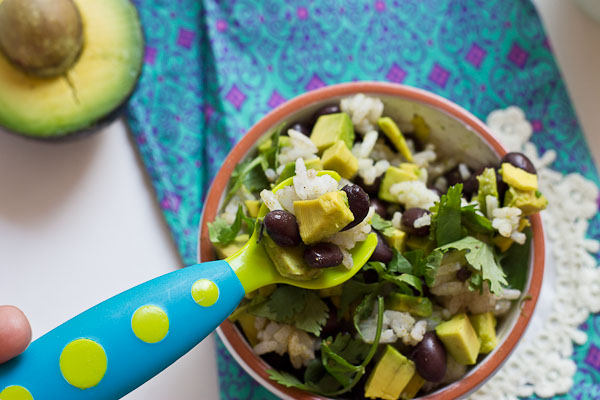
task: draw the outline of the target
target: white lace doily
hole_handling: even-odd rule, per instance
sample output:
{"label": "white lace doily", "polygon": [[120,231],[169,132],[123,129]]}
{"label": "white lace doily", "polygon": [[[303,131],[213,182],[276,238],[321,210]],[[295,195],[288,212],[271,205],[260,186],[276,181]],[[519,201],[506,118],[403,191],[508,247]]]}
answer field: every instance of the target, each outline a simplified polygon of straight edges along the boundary
{"label": "white lace doily", "polygon": [[577,366],[571,358],[573,351],[573,343],[580,345],[587,341],[587,334],[578,329],[591,313],[600,311],[600,269],[596,268],[596,261],[591,254],[599,251],[600,245],[598,241],[586,238],[588,222],[597,212],[598,189],[595,184],[576,173],[564,175],[548,167],[556,159],[556,154],[552,149],[539,156],[537,147],[528,141],[532,133],[532,129],[522,110],[516,107],[510,107],[504,110],[493,111],[487,118],[487,124],[502,143],[511,151],[520,151],[527,155],[538,171],[541,192],[548,198],[549,204],[547,209],[541,213],[546,238],[546,262],[544,279],[541,293],[534,316],[523,339],[498,373],[469,398],[473,400],[512,400],[533,395],[548,397],[568,392],[572,385]]}

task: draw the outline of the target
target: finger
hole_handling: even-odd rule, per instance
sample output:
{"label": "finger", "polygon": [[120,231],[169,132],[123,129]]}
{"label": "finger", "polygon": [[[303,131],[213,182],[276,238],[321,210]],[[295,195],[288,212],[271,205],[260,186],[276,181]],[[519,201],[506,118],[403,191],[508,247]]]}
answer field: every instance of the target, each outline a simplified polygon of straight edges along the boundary
{"label": "finger", "polygon": [[26,349],[30,342],[32,334],[30,325],[26,317],[22,311],[15,307],[11,306],[0,306],[0,363],[7,361],[21,353]]}

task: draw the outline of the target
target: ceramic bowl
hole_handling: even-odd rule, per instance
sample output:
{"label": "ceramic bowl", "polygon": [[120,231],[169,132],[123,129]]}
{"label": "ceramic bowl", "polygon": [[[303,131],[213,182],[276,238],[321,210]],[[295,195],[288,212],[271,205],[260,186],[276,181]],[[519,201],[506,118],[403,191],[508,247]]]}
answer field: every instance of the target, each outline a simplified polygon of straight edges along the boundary
{"label": "ceramic bowl", "polygon": [[[270,132],[283,121],[291,122],[309,120],[313,112],[325,105],[337,102],[341,98],[359,93],[379,97],[384,103],[384,113],[396,120],[409,121],[415,112],[420,114],[431,128],[430,138],[439,152],[468,160],[470,165],[476,167],[497,162],[507,151],[494,137],[485,124],[469,112],[448,100],[423,90],[401,85],[377,82],[354,82],[325,87],[299,96],[285,103],[258,121],[231,151],[214,181],[207,196],[200,226],[199,262],[212,261],[215,257],[208,234],[207,223],[213,221],[221,205],[228,181],[235,166],[253,150],[257,141]],[[523,335],[533,313],[541,287],[544,265],[544,241],[540,215],[533,215],[531,219],[533,234],[530,268],[525,293],[529,294],[528,300],[514,306],[498,327],[499,345],[460,380],[429,394],[421,399],[455,399],[460,398],[475,390],[494,374],[506,360]],[[289,399],[322,399],[322,397],[293,388],[286,388],[270,380],[266,371],[270,368],[266,362],[253,353],[252,349],[235,325],[226,321],[216,331],[237,362],[257,381],[280,398]]]}

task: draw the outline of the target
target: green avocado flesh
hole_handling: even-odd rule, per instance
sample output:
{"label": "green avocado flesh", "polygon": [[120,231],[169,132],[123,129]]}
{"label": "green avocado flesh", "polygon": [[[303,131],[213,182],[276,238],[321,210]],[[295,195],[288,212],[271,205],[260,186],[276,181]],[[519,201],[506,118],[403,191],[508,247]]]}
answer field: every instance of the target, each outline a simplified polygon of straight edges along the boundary
{"label": "green avocado flesh", "polygon": [[142,67],[144,47],[143,37],[136,9],[129,0],[74,0],[82,19],[84,41],[82,50],[78,59],[65,74],[52,78],[38,78],[23,72],[12,64],[0,52],[0,126],[12,131],[36,138],[55,138],[93,127],[122,105],[133,91]]}

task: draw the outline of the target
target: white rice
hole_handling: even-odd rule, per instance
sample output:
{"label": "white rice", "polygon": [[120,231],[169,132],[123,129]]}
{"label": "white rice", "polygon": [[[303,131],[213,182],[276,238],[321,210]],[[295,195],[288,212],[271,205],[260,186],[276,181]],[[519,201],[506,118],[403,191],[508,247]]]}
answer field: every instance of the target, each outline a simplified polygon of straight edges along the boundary
{"label": "white rice", "polygon": [[362,142],[355,143],[353,147],[352,152],[358,159],[364,158],[368,158],[373,150],[378,138],[378,132],[374,130],[370,130],[372,131],[367,132],[364,137]]}
{"label": "white rice", "polygon": [[335,244],[341,249],[344,256],[343,263],[349,270],[353,267],[353,259],[348,251],[355,247],[356,243],[364,241],[371,232],[372,228],[370,223],[374,213],[374,208],[370,207],[366,217],[359,224],[345,231],[341,231],[336,233],[327,239],[325,240]]}
{"label": "white rice", "polygon": [[376,162],[372,159],[368,158],[358,159],[358,175],[362,178],[366,185],[372,185],[378,177],[382,176],[387,170],[390,166],[389,162],[385,160],[381,160]]}
{"label": "white rice", "polygon": [[486,207],[486,215],[488,218],[493,216],[493,212],[499,207],[499,201],[497,197],[492,195],[488,195],[485,197]]}
{"label": "white rice", "polygon": [[471,173],[469,170],[468,166],[464,163],[460,163],[458,166],[458,171],[462,180],[465,181],[471,177]]}
{"label": "white rice", "polygon": [[391,222],[395,229],[401,229],[401,225],[402,213],[399,211],[395,211],[397,212],[394,212]]}
{"label": "white rice", "polygon": [[[382,329],[380,343],[394,343],[399,339],[406,345],[413,346],[417,344],[422,340],[427,328],[427,320],[416,321],[409,313],[391,310],[385,310],[383,314]],[[376,332],[378,315],[377,312],[378,307],[376,305],[370,317],[360,322],[359,327],[363,335],[363,340],[367,343],[371,343],[374,341]]]}
{"label": "white rice", "polygon": [[431,215],[429,214],[425,214],[420,217],[414,220],[413,226],[418,229],[419,228],[431,225]]}
{"label": "white rice", "polygon": [[280,210],[284,209],[273,192],[269,190],[265,189],[263,189],[260,194],[260,196],[263,202],[267,207],[270,211]]}
{"label": "white rice", "polygon": [[279,174],[273,169],[271,168],[269,168],[264,171],[267,178],[271,183],[275,182],[277,179]]}
{"label": "white rice", "polygon": [[311,169],[307,171],[306,167],[302,159],[297,159],[296,162],[295,175],[293,179],[293,186],[297,195],[300,200],[308,200],[315,199],[326,193],[336,191],[338,183],[335,179],[328,175],[317,176],[317,171]]}
{"label": "white rice", "polygon": [[341,110],[349,115],[354,125],[355,130],[363,134],[375,129],[378,120],[381,116],[384,108],[383,104],[379,98],[368,97],[363,94],[356,94],[356,95],[342,99],[340,103]]}
{"label": "white rice", "polygon": [[398,199],[398,202],[404,205],[406,209],[416,207],[426,209],[428,209],[433,206],[436,201],[439,201],[439,196],[433,191],[427,188],[423,182],[419,181],[406,181],[404,182],[396,183],[390,187],[390,193]]}
{"label": "white rice", "polygon": [[282,324],[272,321],[265,325],[265,318],[256,317],[255,326],[258,329],[257,336],[258,343],[253,348],[254,352],[258,355],[274,352],[280,355],[287,353],[294,368],[297,369],[307,366],[309,362],[315,358],[315,351],[317,347],[317,338],[290,325]]}
{"label": "white rice", "polygon": [[306,160],[315,158],[318,150],[315,144],[305,135],[293,129],[288,129],[288,135],[290,139],[290,146],[283,146],[280,151],[278,156],[278,160],[281,165],[281,169],[288,163],[293,162],[300,158]]}
{"label": "white rice", "polygon": [[518,230],[520,219],[522,213],[520,209],[515,207],[503,207],[494,209],[492,213],[493,218],[492,222],[492,226],[497,229],[500,235],[506,237],[510,238],[514,231],[515,232],[519,233]]}

